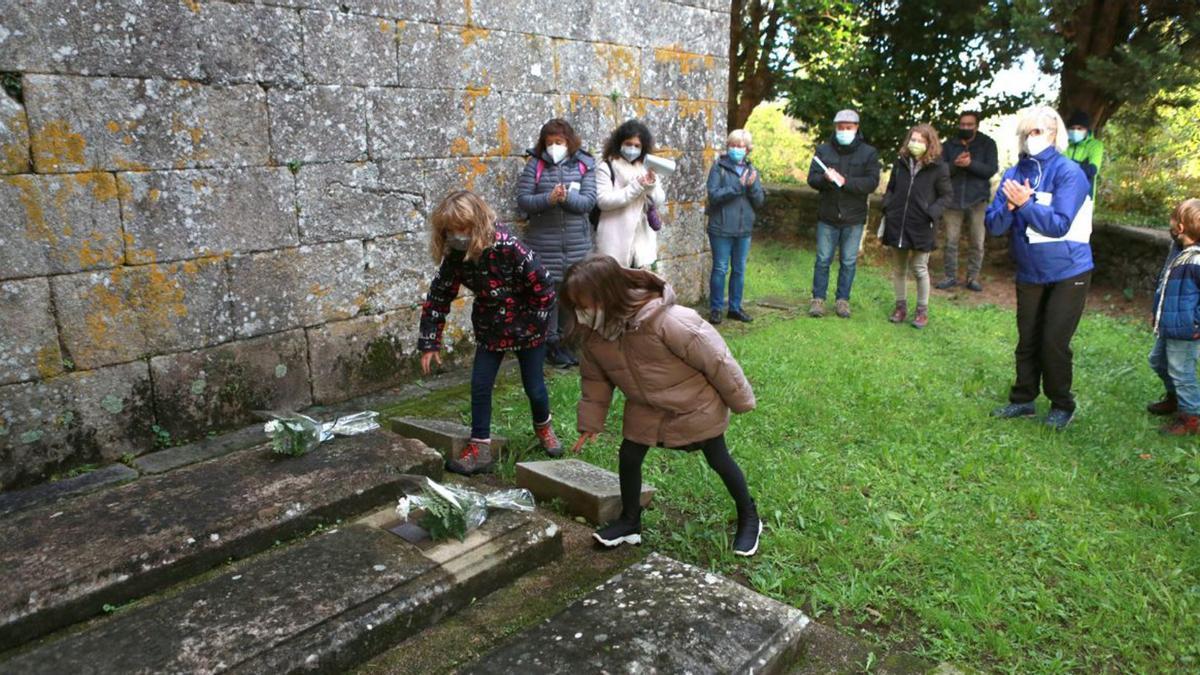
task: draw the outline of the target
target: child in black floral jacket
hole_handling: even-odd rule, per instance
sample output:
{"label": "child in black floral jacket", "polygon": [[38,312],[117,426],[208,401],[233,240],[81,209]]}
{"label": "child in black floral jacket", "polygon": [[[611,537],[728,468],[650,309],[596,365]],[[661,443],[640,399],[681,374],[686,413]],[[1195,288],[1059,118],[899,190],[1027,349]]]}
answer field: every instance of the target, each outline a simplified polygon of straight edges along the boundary
{"label": "child in black floral jacket", "polygon": [[552,429],[548,394],[543,375],[549,314],[555,310],[555,293],[547,272],[535,256],[506,227],[496,224],[496,214],[482,199],[470,191],[460,190],[447,195],[432,213],[431,250],[434,261],[440,263],[421,314],[418,345],[423,373],[429,374],[432,361],[441,362],[439,353],[445,320],[462,284],[475,293],[472,321],[476,344],[471,383],[472,419],[471,439],[463,449],[447,461],[447,470],[466,475],[492,471],[494,462],[490,449],[491,398],[496,376],[505,352],[514,351],[519,362],[524,389],[530,400],[535,433],[548,456],[561,456],[562,448]]}

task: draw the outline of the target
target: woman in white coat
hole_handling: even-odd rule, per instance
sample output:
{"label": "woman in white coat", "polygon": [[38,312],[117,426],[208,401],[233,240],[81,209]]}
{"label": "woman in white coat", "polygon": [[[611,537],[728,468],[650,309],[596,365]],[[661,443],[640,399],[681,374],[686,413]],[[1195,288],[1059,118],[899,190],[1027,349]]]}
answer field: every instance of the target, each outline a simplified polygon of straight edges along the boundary
{"label": "woman in white coat", "polygon": [[598,253],[613,257],[625,268],[647,268],[657,260],[657,232],[651,228],[647,218],[647,210],[652,203],[659,210],[665,207],[665,193],[657,175],[644,166],[643,159],[653,151],[653,138],[647,127],[638,120],[628,120],[619,126],[610,136],[604,147],[603,162],[598,164],[596,177],[597,199],[600,215],[596,236],[596,249]]}

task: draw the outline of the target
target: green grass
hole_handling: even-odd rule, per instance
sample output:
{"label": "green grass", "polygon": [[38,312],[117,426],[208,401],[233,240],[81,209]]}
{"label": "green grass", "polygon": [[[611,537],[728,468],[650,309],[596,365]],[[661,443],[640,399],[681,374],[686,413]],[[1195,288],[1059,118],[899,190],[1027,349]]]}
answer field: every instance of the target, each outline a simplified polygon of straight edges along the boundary
{"label": "green grass", "polygon": [[[1096,314],[1086,316],[1074,340],[1079,417],[1066,433],[1056,434],[1033,420],[992,420],[987,412],[1004,401],[1011,381],[1015,327],[1011,310],[989,306],[968,308],[935,297],[926,331],[886,323],[892,291],[880,270],[860,267],[851,321],[761,310],[752,327],[724,324],[721,329],[755,387],[759,407],[734,419],[727,437],[744,470],[768,527],[759,555],[747,562],[729,554],[734,510],[728,496],[700,456],[662,450],[651,452],[644,475],[659,491],[644,523],[647,545],[675,557],[738,577],[756,589],[844,627],[866,627],[881,643],[899,643],[931,658],[1005,672],[1194,671],[1200,658],[1200,453],[1195,440],[1163,440],[1141,406],[1159,396],[1161,387],[1144,362],[1153,338],[1141,325]],[[748,275],[749,297],[784,296],[803,301],[811,279],[812,254],[769,242],[756,242]],[[518,385],[510,385],[496,396],[495,427],[521,444],[532,444],[527,405]],[[578,383],[573,371],[550,382],[556,426],[567,445],[573,442]],[[583,459],[615,470],[621,418],[619,397],[604,435],[584,452]]]}

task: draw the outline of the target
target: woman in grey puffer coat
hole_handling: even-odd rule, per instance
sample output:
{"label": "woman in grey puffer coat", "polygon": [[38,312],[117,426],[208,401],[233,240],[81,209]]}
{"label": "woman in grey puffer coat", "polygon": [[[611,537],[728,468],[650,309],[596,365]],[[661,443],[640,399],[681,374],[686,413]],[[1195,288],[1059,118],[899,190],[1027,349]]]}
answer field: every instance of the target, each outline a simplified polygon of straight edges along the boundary
{"label": "woman in grey puffer coat", "polygon": [[[545,123],[541,129],[536,147],[526,152],[529,158],[518,182],[517,193],[518,208],[530,218],[524,241],[538,256],[556,286],[560,283],[566,268],[587,256],[592,247],[592,226],[588,217],[596,203],[595,162],[591,155],[581,149],[581,141],[569,123],[556,117]],[[548,329],[548,362],[565,368],[579,363],[561,343],[560,313],[556,310],[551,313]]]}

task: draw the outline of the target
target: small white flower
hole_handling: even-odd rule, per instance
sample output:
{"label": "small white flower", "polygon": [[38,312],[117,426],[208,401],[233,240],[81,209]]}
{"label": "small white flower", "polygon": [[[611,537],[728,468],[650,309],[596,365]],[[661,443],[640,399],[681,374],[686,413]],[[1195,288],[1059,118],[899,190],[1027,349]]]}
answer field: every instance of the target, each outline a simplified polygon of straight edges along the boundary
{"label": "small white flower", "polygon": [[397,516],[402,520],[407,521],[411,507],[408,495],[399,499],[396,509]]}
{"label": "small white flower", "polygon": [[272,420],[267,422],[264,426],[264,432],[268,434],[273,434],[281,430],[282,426],[278,420]]}
{"label": "small white flower", "polygon": [[209,535],[210,542],[211,541],[215,542],[219,540],[220,536],[216,533],[213,533]]}

